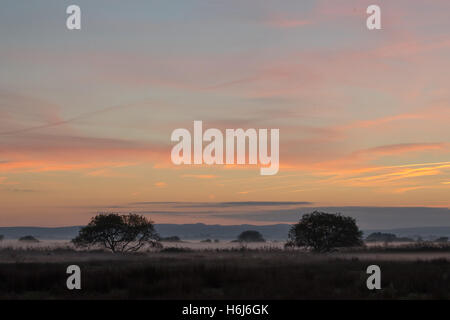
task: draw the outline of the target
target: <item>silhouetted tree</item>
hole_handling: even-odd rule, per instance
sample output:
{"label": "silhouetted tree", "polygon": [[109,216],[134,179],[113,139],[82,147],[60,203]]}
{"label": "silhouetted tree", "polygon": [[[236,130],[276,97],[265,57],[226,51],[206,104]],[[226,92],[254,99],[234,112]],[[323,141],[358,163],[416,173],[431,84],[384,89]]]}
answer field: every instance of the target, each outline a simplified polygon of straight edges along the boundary
{"label": "silhouetted tree", "polygon": [[377,241],[384,242],[392,242],[397,240],[397,236],[394,234],[378,232],[374,232],[376,233],[371,233],[368,237],[367,235],[366,241],[371,242],[379,242]]}
{"label": "silhouetted tree", "polygon": [[92,218],[89,224],[81,229],[78,236],[71,241],[78,247],[87,247],[95,245],[100,245],[114,252],[132,252],[137,251],[145,245],[149,245],[155,247],[160,245],[158,241],[159,237],[154,228],[153,222],[143,216],[135,214],[122,215],[113,213],[107,214],[100,214]]}
{"label": "silhouetted tree", "polygon": [[170,236],[168,237],[160,238],[160,241],[171,242],[181,242],[181,239],[177,236]]}
{"label": "silhouetted tree", "polygon": [[30,235],[28,235],[26,236],[21,237],[20,236],[19,241],[28,242],[39,242],[39,240],[34,237]]}
{"label": "silhouetted tree", "polygon": [[358,246],[362,244],[362,233],[357,226],[354,218],[343,216],[340,214],[331,214],[316,211],[312,213],[303,215],[299,222],[292,227],[289,232],[287,246],[291,246],[306,247],[318,252],[326,252],[331,251],[335,248],[340,247]]}
{"label": "silhouetted tree", "polygon": [[392,242],[411,242],[415,241],[411,238],[405,237],[398,237],[394,234],[378,232],[374,232],[376,233],[372,233],[364,240],[367,242],[383,242],[387,243]]}
{"label": "silhouetted tree", "polygon": [[436,239],[435,242],[444,243],[448,242],[449,238],[447,237],[440,237]]}
{"label": "silhouetted tree", "polygon": [[237,240],[240,242],[265,242],[265,240],[261,234],[260,232],[252,230],[246,230],[248,231],[244,231],[239,235]]}
{"label": "silhouetted tree", "polygon": [[4,238],[4,235],[0,235],[0,240],[1,242]]}

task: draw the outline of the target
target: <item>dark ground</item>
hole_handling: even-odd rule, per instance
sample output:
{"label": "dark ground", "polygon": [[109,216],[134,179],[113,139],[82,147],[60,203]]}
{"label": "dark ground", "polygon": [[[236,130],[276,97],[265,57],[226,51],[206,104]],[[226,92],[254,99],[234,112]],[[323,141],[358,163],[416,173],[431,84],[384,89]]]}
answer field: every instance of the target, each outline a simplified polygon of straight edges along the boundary
{"label": "dark ground", "polygon": [[[450,299],[450,261],[443,258],[423,261],[398,259],[386,260],[372,259],[366,255],[364,259],[352,258],[336,255],[319,255],[281,251],[245,251],[165,252],[123,256],[119,257],[102,253],[100,259],[95,258],[96,253],[84,253],[83,259],[76,263],[78,253],[68,254],[64,261],[46,262],[31,262],[0,263],[0,299]],[[66,287],[66,267],[71,264],[80,265],[82,272],[82,289],[70,291]],[[366,286],[366,267],[375,263],[381,267],[382,290],[369,291]]]}

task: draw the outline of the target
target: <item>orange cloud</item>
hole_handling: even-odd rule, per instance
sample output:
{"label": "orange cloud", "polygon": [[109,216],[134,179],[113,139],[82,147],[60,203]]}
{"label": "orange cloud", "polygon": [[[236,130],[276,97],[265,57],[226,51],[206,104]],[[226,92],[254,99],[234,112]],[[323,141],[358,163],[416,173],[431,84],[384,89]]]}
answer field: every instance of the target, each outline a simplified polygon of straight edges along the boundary
{"label": "orange cloud", "polygon": [[[388,191],[390,186],[395,186],[400,187],[394,190],[395,193],[400,193],[408,191],[411,186],[411,181],[420,181],[416,179],[426,177],[444,175],[444,170],[450,169],[450,162],[443,162],[441,163],[415,164],[395,166],[377,167],[368,168],[361,170],[329,171],[329,174],[333,176],[326,178],[321,181],[321,185],[337,185],[355,187],[381,187],[384,191]],[[436,187],[438,183],[435,179],[427,182],[428,185]]]}
{"label": "orange cloud", "polygon": [[160,181],[162,182],[156,182],[154,185],[159,188],[163,188],[167,187],[168,184],[164,182]]}
{"label": "orange cloud", "polygon": [[202,179],[212,179],[217,178],[219,177],[215,175],[205,174],[186,174],[182,175],[183,178],[187,178]]}
{"label": "orange cloud", "polygon": [[391,145],[376,147],[356,152],[356,154],[364,154],[385,155],[396,155],[409,152],[416,152],[432,150],[443,150],[448,146],[444,143],[407,143],[405,144],[401,144]]}
{"label": "orange cloud", "polygon": [[114,162],[98,162],[78,163],[62,162],[40,161],[20,161],[16,162],[0,163],[0,172],[36,172],[59,171],[77,171],[85,169],[105,168],[114,167],[120,167],[133,165],[136,163],[128,162],[122,162],[118,161]]}
{"label": "orange cloud", "polygon": [[411,113],[409,114],[402,114],[391,116],[384,117],[372,120],[369,120],[357,121],[348,125],[342,127],[340,127],[344,129],[359,128],[367,128],[380,125],[391,122],[403,120],[418,119],[423,119],[425,115],[421,114],[415,114]]}
{"label": "orange cloud", "polygon": [[422,189],[426,189],[431,187],[425,186],[414,186],[412,187],[408,187],[395,189],[394,192],[395,193],[403,193],[407,192]]}

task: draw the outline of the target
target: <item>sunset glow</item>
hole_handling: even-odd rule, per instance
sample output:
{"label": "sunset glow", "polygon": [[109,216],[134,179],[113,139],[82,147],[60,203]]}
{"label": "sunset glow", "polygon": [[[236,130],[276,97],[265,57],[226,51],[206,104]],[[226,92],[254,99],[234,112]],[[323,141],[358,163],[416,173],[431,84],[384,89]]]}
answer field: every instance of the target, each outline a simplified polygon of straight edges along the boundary
{"label": "sunset glow", "polygon": [[[147,1],[137,1],[130,10],[124,1],[108,1],[109,10],[103,10],[104,1],[77,1],[87,12],[82,31],[72,33],[60,27],[62,19],[57,13],[65,10],[66,3],[44,1],[40,10],[30,10],[25,2],[8,1],[0,12],[0,173],[0,225],[5,226],[29,225],[54,226],[86,224],[97,211],[138,212],[148,214],[156,223],[260,224],[296,221],[295,211],[315,207],[413,207],[450,208],[450,36],[450,1],[434,1],[431,8],[426,1],[379,1],[385,11],[382,30],[371,32],[365,28],[365,10],[372,1],[301,1],[264,3],[256,1],[191,1],[187,4],[158,1],[156,12]],[[280,168],[275,176],[260,176],[260,165],[174,165],[171,161],[171,132],[177,128],[191,128],[194,120],[202,120],[204,128],[217,128],[223,131],[229,128],[280,128]],[[437,224],[438,220],[427,220],[426,214],[419,219],[424,225]],[[258,214],[268,210],[271,218],[263,220]],[[278,210],[289,213],[289,219],[275,214]]]}

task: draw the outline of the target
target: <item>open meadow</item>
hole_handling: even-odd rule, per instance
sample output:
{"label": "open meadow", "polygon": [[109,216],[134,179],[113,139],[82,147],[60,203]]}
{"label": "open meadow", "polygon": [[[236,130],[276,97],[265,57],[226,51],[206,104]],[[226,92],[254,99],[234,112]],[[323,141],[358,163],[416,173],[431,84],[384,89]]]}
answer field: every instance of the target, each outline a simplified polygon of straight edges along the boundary
{"label": "open meadow", "polygon": [[[39,243],[25,245],[9,240],[2,243],[0,249],[0,298],[5,299],[218,299],[429,299],[450,299],[450,246],[393,245],[389,246],[375,245],[324,254],[309,253],[301,250],[284,250],[282,242],[245,245],[234,243],[207,244],[196,241],[176,243],[164,243],[163,249],[151,249],[132,254],[114,254],[100,250],[76,250],[67,241],[43,241]],[[379,265],[382,271],[382,290],[369,291],[366,286],[366,268],[373,263]],[[66,268],[73,263],[81,267],[82,273],[82,289],[70,291],[66,287]]]}

